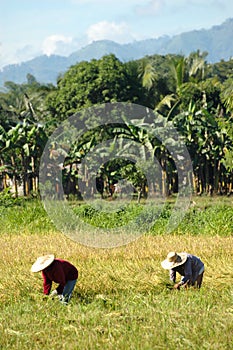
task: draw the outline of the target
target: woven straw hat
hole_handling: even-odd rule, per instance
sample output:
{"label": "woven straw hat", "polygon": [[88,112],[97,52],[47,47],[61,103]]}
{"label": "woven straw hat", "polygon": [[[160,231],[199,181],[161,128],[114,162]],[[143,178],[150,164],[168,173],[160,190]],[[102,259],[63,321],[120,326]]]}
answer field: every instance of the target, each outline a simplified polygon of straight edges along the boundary
{"label": "woven straw hat", "polygon": [[41,256],[37,258],[36,262],[32,265],[31,270],[31,272],[38,272],[43,270],[50,265],[54,261],[55,257],[53,254],[48,254],[50,255]]}
{"label": "woven straw hat", "polygon": [[183,252],[184,253],[169,252],[166,259],[165,260],[161,262],[161,264],[164,269],[171,269],[175,267],[179,266],[185,263],[187,259],[187,253]]}

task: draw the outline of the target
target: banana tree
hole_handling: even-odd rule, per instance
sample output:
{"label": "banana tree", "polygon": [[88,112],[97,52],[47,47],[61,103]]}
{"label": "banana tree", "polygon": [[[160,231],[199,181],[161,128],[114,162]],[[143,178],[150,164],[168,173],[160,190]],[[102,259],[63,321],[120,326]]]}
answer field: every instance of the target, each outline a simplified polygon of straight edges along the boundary
{"label": "banana tree", "polygon": [[15,186],[15,190],[16,196],[18,192],[17,187],[17,183],[20,177],[23,183],[23,187],[24,195],[28,196],[30,191],[32,190],[36,192],[38,191],[38,178],[39,158],[40,156],[46,141],[46,136],[45,131],[43,127],[39,125],[29,124],[25,118],[23,121],[10,129],[6,134],[5,144],[4,151],[8,153],[10,157],[12,166],[13,172],[12,176],[14,181]]}
{"label": "banana tree", "polygon": [[224,152],[223,150],[225,146],[229,141],[225,132],[219,127],[218,118],[207,110],[206,108],[197,109],[195,103],[190,103],[188,110],[177,115],[173,120],[174,124],[179,131],[185,138],[185,142],[189,151],[193,164],[194,174],[195,176],[193,185],[196,192],[201,193],[206,192],[210,193],[219,191],[219,182],[220,182],[223,170],[221,164]]}
{"label": "banana tree", "polygon": [[4,151],[6,139],[6,132],[2,125],[0,125],[0,169],[1,179],[0,190],[2,189],[6,189],[7,187],[6,179],[7,173],[6,157],[6,153]]}
{"label": "banana tree", "polygon": [[219,120],[219,124],[221,128],[222,132],[226,133],[229,139],[229,143],[224,145],[224,158],[222,159],[222,163],[225,167],[227,169],[229,181],[229,193],[231,193],[233,189],[233,79],[230,77],[223,83],[221,95],[221,99],[226,109],[226,114],[225,118],[223,117]]}

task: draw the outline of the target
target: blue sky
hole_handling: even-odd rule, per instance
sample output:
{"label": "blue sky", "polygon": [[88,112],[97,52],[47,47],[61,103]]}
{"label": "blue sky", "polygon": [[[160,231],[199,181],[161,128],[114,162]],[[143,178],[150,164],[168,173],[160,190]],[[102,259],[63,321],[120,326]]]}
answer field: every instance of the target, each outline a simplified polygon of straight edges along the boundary
{"label": "blue sky", "polygon": [[65,56],[90,43],[95,40],[109,39],[121,43],[125,43],[148,38],[156,38],[163,35],[172,36],[179,33],[201,28],[208,29],[215,25],[221,24],[228,18],[233,18],[233,2],[229,0],[122,0],[115,1],[108,0],[0,0],[0,68],[8,64],[25,61],[42,54],[57,54]]}

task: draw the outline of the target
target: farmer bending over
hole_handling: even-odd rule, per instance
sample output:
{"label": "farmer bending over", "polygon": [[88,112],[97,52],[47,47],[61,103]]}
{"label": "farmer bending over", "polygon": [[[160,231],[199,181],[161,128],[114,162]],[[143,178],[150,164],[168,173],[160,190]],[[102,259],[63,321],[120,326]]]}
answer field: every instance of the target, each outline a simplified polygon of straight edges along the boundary
{"label": "farmer bending over", "polygon": [[70,300],[72,293],[78,278],[78,271],[76,267],[69,262],[65,260],[59,259],[55,259],[54,255],[45,255],[38,258],[31,268],[31,272],[37,272],[42,271],[43,283],[43,291],[45,295],[49,295],[52,287],[52,282],[59,284],[57,288],[51,293],[51,297],[52,296],[58,295],[59,299],[63,304],[67,304]]}
{"label": "farmer bending over", "polygon": [[197,257],[191,254],[183,252],[184,253],[169,252],[166,259],[161,262],[162,268],[169,270],[170,276],[170,281],[176,282],[176,272],[178,272],[182,277],[180,282],[175,284],[174,287],[176,289],[180,289],[181,285],[185,287],[189,285],[194,286],[196,284],[199,289],[201,286],[203,277],[204,269],[204,263]]}

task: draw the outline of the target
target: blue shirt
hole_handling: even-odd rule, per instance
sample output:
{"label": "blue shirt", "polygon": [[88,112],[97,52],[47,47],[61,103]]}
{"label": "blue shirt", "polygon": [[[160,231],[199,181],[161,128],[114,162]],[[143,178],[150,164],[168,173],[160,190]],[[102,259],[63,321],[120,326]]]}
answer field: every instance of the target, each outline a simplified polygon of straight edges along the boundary
{"label": "blue shirt", "polygon": [[182,276],[181,281],[182,284],[187,283],[185,282],[190,281],[192,283],[194,283],[199,275],[199,271],[203,268],[204,268],[204,263],[197,257],[191,254],[187,254],[187,259],[185,263],[176,267],[171,269],[170,272],[170,278],[175,284],[176,280],[176,272],[177,272]]}

